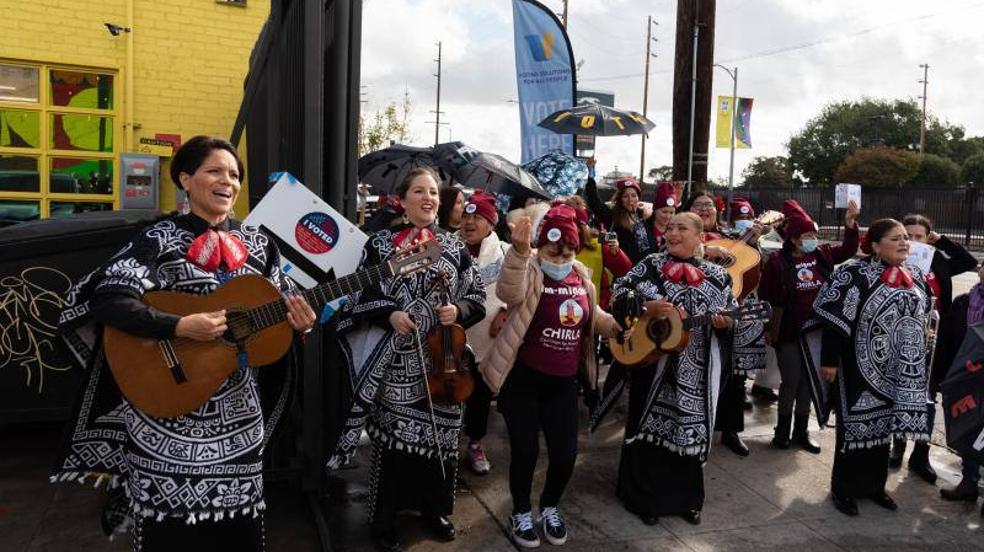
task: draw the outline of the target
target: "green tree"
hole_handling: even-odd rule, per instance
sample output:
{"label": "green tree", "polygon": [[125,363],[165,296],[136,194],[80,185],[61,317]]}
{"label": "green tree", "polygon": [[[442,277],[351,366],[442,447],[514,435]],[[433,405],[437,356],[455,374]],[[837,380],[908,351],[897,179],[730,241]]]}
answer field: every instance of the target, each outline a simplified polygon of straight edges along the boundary
{"label": "green tree", "polygon": [[666,165],[652,168],[648,171],[647,176],[654,181],[667,181],[672,180],[673,167]]}
{"label": "green tree", "polygon": [[[866,99],[828,104],[819,115],[807,123],[806,127],[791,138],[788,144],[789,156],[792,169],[810,183],[816,185],[829,182],[843,162],[857,149],[882,145],[901,150],[918,151],[921,120],[921,110],[913,100]],[[962,127],[940,121],[930,114],[927,119],[926,152],[948,157],[964,138],[964,131]]]}
{"label": "green tree", "polygon": [[933,185],[956,186],[961,182],[960,175],[961,167],[951,159],[932,154],[926,154],[922,157],[917,174],[906,184],[917,185]]}
{"label": "green tree", "polygon": [[741,186],[749,188],[791,187],[793,183],[793,173],[788,158],[783,156],[760,156],[753,159],[751,163],[746,167],[742,173],[743,182]]}
{"label": "green tree", "polygon": [[359,155],[361,156],[388,146],[391,142],[407,144],[413,139],[410,129],[412,110],[412,103],[409,93],[405,91],[401,102],[392,101],[387,105],[368,116],[360,116],[359,133]]}
{"label": "green tree", "polygon": [[964,183],[973,182],[979,186],[984,180],[984,153],[979,153],[967,159],[962,166],[961,177]]}
{"label": "green tree", "polygon": [[960,140],[951,146],[951,153],[949,157],[960,166],[969,158],[977,154],[984,153],[984,137],[979,136],[977,137],[971,137]]}
{"label": "green tree", "polygon": [[910,181],[917,173],[919,169],[919,155],[913,152],[885,146],[876,146],[868,148],[861,148],[857,150],[843,161],[834,174],[834,181],[860,184],[864,186],[881,187],[893,187],[900,186]]}

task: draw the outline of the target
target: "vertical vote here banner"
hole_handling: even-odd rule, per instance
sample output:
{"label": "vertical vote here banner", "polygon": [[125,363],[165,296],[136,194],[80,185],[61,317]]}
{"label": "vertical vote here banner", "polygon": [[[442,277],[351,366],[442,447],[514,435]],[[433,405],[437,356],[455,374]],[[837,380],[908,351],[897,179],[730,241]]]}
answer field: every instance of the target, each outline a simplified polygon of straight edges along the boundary
{"label": "vertical vote here banner", "polygon": [[573,135],[561,135],[537,126],[539,122],[555,111],[572,107],[576,88],[576,78],[569,38],[559,20],[553,12],[535,0],[513,0],[513,7],[516,63],[523,163],[539,157],[552,149],[559,149],[572,156],[574,152]]}

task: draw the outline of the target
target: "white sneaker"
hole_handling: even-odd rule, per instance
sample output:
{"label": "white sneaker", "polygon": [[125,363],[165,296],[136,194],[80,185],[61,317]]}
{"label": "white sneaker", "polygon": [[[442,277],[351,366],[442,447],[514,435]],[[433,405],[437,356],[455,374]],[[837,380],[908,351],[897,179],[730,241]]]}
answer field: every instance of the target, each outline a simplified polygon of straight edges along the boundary
{"label": "white sneaker", "polygon": [[511,521],[511,538],[517,545],[523,548],[538,548],[541,543],[539,537],[534,528],[532,513],[531,511],[520,513],[512,514],[510,519]]}
{"label": "white sneaker", "polygon": [[473,441],[468,444],[467,449],[467,455],[470,467],[477,475],[487,475],[490,471],[491,465],[487,458],[483,445],[480,441]]}
{"label": "white sneaker", "polygon": [[568,532],[565,524],[556,507],[544,507],[541,512],[541,523],[544,536],[549,543],[553,545],[561,545],[565,544],[568,536]]}

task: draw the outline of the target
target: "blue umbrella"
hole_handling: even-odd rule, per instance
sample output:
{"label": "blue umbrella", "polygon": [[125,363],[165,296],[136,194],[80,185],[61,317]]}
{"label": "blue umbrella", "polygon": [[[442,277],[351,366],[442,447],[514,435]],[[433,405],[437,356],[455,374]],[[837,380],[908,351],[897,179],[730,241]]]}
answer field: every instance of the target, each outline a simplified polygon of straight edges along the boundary
{"label": "blue umbrella", "polygon": [[535,176],[542,186],[554,197],[573,195],[586,185],[589,171],[587,165],[578,159],[566,154],[558,149],[554,149],[539,157],[521,166]]}

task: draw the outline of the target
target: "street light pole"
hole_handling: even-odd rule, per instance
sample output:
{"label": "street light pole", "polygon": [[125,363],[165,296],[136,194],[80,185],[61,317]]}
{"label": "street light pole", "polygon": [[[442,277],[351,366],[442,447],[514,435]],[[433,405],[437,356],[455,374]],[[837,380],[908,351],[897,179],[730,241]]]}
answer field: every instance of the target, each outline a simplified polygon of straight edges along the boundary
{"label": "street light pole", "polygon": [[731,101],[730,140],[729,184],[727,215],[726,221],[731,223],[731,216],[730,203],[733,195],[734,173],[735,137],[738,98],[737,95],[738,67],[734,67],[733,71],[724,66],[719,64],[714,65],[726,71],[733,81],[733,93]]}
{"label": "street light pole", "polygon": [[926,125],[926,108],[927,98],[928,74],[929,64],[921,64],[920,67],[924,69],[924,75],[922,80],[917,82],[923,83],[923,93],[921,97],[922,101],[921,125],[920,136],[920,150],[919,148],[920,155],[924,155],[925,151]]}
{"label": "street light pole", "polygon": [[[651,45],[654,40],[652,36],[652,29],[653,23],[652,16],[648,16],[647,25],[647,30],[645,68],[643,104],[643,109],[642,113],[643,117],[647,117],[649,79],[650,57],[656,57],[656,55],[651,53]],[[644,132],[641,136],[640,174],[639,181],[643,183],[645,175],[645,153],[647,136]]]}

